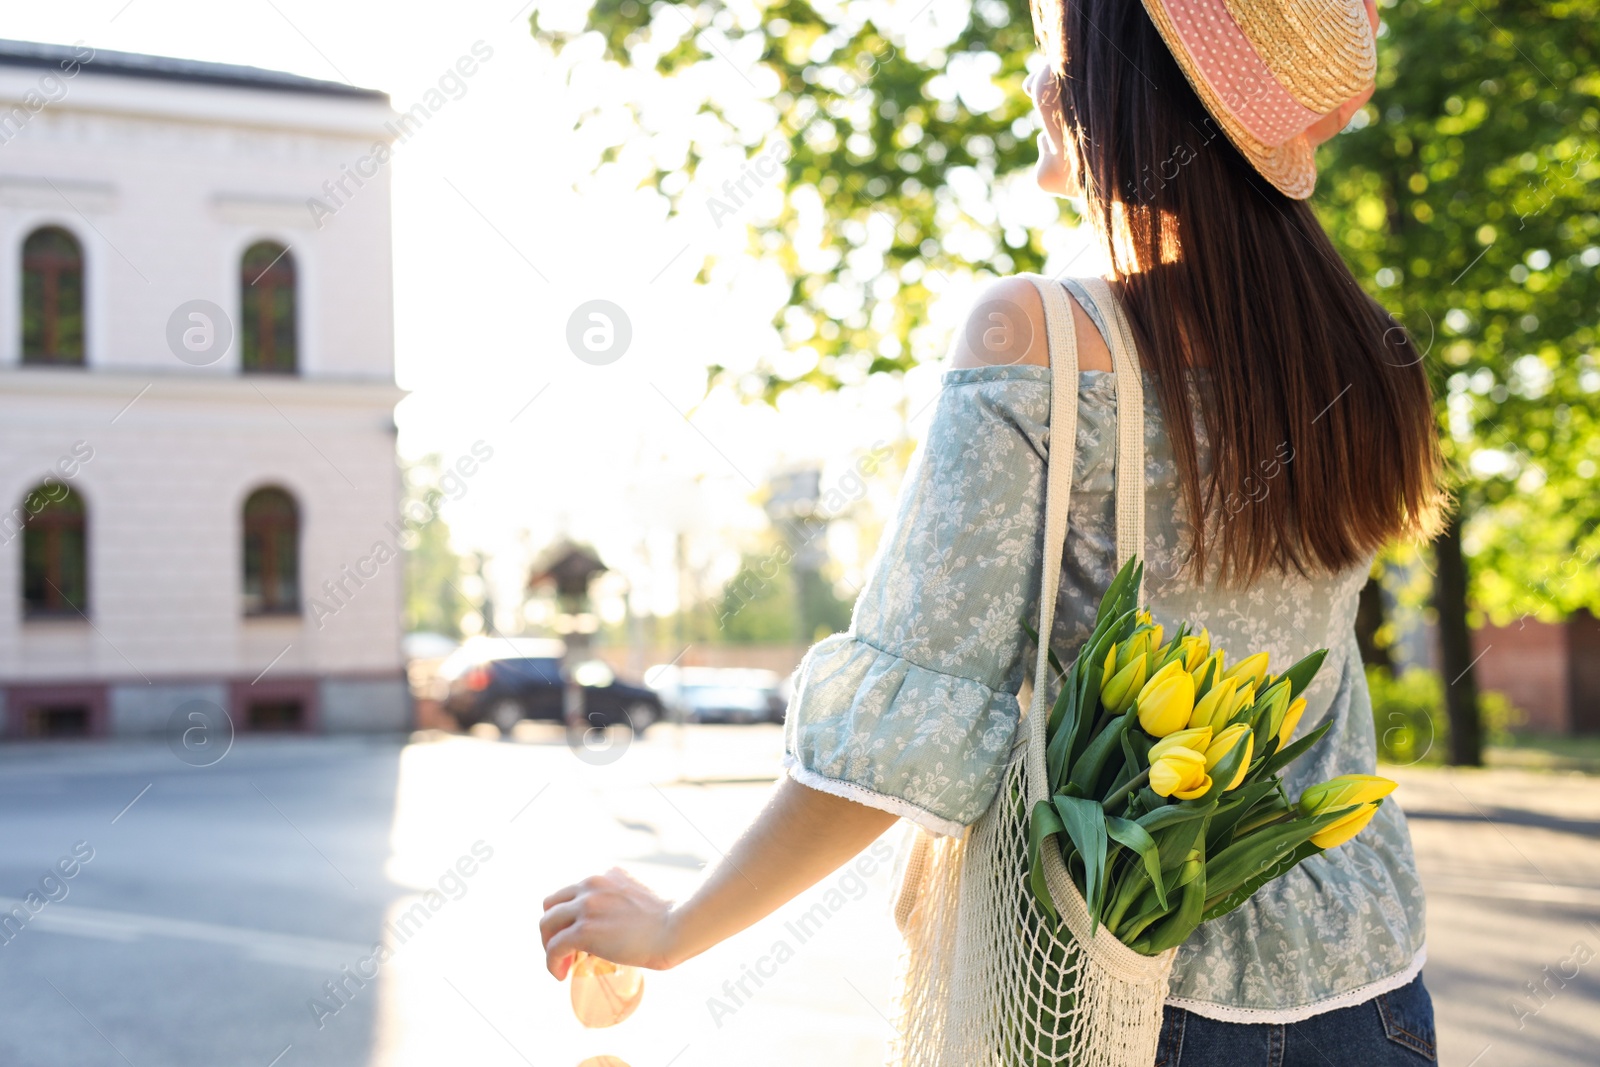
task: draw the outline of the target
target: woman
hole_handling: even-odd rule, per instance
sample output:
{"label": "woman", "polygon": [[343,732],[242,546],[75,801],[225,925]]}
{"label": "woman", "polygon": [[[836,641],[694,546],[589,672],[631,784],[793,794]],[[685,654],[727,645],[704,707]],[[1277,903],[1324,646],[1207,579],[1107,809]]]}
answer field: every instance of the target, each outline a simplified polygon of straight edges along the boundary
{"label": "woman", "polygon": [[[1308,697],[1301,733],[1332,717],[1329,737],[1288,772],[1291,791],[1342,773],[1374,771],[1371,709],[1354,635],[1355,604],[1376,550],[1395,537],[1427,535],[1440,505],[1437,450],[1427,379],[1405,334],[1358,286],[1304,201],[1315,182],[1313,147],[1339,131],[1370,94],[1375,11],[1358,0],[1268,0],[1225,7],[1220,0],[1040,0],[1034,15],[1047,66],[1028,81],[1041,118],[1039,183],[1055,194],[1079,196],[1113,264],[1112,289],[1131,321],[1146,383],[1147,595],[1158,621],[1204,624],[1222,648],[1267,650],[1280,667],[1324,645],[1331,653]],[[542,927],[551,973],[564,977],[577,950],[644,967],[669,968],[746,927],[841,865],[903,817],[934,833],[958,834],[989,806],[1015,734],[1029,600],[1038,584],[1050,376],[1041,297],[1026,278],[994,283],[958,339],[935,417],[848,633],[825,639],[806,656],[787,726],[788,776],[722,863],[687,901],[671,905],[619,870],[591,878],[548,897]],[[1201,926],[1178,953],[1157,1062],[1165,1067],[1417,1064],[1434,1060],[1432,1008],[1419,974],[1424,956],[1422,900],[1403,816],[1388,804],[1355,841],[1305,862],[1233,913]],[[1080,358],[1078,454],[1053,645],[1070,663],[1115,568],[1115,382],[1101,314],[1070,281]]]}

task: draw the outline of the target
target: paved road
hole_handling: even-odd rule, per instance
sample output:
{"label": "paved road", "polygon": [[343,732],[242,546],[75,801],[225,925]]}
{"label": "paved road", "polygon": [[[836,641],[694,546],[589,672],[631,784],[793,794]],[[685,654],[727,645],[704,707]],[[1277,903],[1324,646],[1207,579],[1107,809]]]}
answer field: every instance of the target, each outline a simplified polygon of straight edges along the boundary
{"label": "paved road", "polygon": [[[186,767],[162,744],[29,745],[0,747],[0,898],[33,899],[36,910],[0,928],[0,1065],[207,1065],[391,1067],[449,1064],[570,1066],[609,1053],[634,1066],[876,1064],[881,1060],[896,939],[887,917],[889,865],[835,877],[756,928],[668,975],[651,975],[639,1013],[615,1030],[582,1031],[566,1008],[566,990],[543,975],[537,948],[538,899],[553,886],[620,861],[669,893],[685,890],[758,806],[777,767],[780,739],[773,728],[663,728],[622,752],[578,758],[555,736],[524,726],[516,745],[475,737],[420,740],[293,739],[241,741],[214,767]],[[1439,1003],[1446,1067],[1562,1067],[1596,1063],[1600,1015],[1600,780],[1504,772],[1468,775],[1406,769],[1402,787],[1430,891],[1430,981]]]}

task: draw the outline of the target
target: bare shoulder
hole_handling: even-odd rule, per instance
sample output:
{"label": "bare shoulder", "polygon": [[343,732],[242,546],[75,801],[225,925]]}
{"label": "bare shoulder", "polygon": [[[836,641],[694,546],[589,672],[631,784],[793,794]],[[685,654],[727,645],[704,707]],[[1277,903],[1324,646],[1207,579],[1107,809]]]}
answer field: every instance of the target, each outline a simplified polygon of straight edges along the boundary
{"label": "bare shoulder", "polygon": [[[1034,283],[1024,276],[996,279],[980,293],[954,342],[952,364],[955,369],[1013,365],[1049,366],[1049,350],[1042,298]],[[1097,328],[1069,293],[1069,303],[1072,308],[1081,369],[1112,370],[1110,354]]]}
{"label": "bare shoulder", "polygon": [[987,366],[1019,365],[1049,366],[1048,347],[1042,298],[1034,285],[1028,278],[1010,277],[992,281],[979,294],[954,342],[952,366],[958,369]]}

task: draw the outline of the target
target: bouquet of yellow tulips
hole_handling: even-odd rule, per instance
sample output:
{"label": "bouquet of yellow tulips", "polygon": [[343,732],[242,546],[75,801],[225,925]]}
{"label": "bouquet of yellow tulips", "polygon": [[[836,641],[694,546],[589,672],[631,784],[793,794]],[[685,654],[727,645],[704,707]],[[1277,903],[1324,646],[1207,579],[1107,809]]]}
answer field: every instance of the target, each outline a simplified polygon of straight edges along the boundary
{"label": "bouquet of yellow tulips", "polygon": [[1098,608],[1097,625],[1065,679],[1048,721],[1046,762],[1051,798],[1036,805],[1030,819],[1030,888],[1048,914],[1056,915],[1039,861],[1041,848],[1058,848],[1094,919],[1137,952],[1152,956],[1182,943],[1199,923],[1227,913],[1306,858],[1343,844],[1362,830],[1396,783],[1371,775],[1346,775],[1308,789],[1291,802],[1280,776],[1281,770],[1320,741],[1332,722],[1289,744],[1307,704],[1303,695],[1327,653],[1320,649],[1274,676],[1266,652],[1251,654],[1229,667],[1224,650],[1212,648],[1209,632],[1189,633],[1186,624],[1165,644],[1163,629],[1135,605],[1143,564],[1131,560],[1116,577]]}

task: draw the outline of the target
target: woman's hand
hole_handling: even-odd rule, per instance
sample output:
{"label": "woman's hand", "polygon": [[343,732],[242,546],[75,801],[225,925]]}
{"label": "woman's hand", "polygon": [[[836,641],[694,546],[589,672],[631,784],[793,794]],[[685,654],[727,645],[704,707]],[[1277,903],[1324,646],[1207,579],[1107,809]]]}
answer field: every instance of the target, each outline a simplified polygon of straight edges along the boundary
{"label": "woman's hand", "polygon": [[674,967],[761,919],[873,843],[897,820],[893,814],[808,788],[784,776],[761,813],[685,902],[674,906],[618,868],[584,880],[546,897],[540,926],[549,972],[560,981],[566,977],[579,950],[615,963],[658,969]]}
{"label": "woman's hand", "polygon": [[615,963],[660,970],[676,965],[670,904],[619,867],[604,874],[592,876],[546,897],[540,927],[549,972],[558,980],[565,979],[579,950]]}

